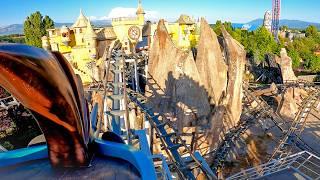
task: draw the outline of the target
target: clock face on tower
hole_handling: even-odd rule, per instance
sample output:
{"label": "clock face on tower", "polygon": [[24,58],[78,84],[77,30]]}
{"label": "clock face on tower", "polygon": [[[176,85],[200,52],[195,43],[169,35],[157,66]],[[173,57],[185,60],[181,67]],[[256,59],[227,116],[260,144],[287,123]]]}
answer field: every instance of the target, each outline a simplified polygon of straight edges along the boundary
{"label": "clock face on tower", "polygon": [[137,41],[139,39],[140,35],[140,28],[136,26],[131,26],[128,31],[128,34],[131,39]]}

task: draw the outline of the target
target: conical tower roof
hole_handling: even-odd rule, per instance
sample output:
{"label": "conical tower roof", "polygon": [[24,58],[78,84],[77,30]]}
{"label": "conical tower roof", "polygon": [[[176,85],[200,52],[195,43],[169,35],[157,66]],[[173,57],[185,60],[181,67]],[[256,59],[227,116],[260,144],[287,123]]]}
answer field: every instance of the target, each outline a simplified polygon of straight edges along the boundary
{"label": "conical tower roof", "polygon": [[91,24],[90,20],[88,20],[87,28],[85,32],[84,37],[86,39],[97,38],[97,36]]}
{"label": "conical tower roof", "polygon": [[137,13],[136,11],[137,16],[139,14],[145,14],[144,10],[142,6],[141,0],[139,0],[138,4]]}
{"label": "conical tower roof", "polygon": [[82,9],[80,9],[80,14],[77,20],[72,26],[73,28],[78,27],[87,27],[88,23],[88,20],[84,15],[82,11]]}
{"label": "conical tower roof", "polygon": [[191,17],[187,15],[182,14],[176,22],[180,24],[184,24],[188,25],[195,24],[195,23]]}

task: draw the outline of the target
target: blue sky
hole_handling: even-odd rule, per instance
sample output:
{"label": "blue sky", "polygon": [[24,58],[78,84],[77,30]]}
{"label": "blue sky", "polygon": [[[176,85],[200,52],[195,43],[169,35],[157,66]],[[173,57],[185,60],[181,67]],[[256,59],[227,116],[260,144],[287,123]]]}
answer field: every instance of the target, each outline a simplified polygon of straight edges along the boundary
{"label": "blue sky", "polygon": [[[110,18],[110,13],[113,9],[113,14],[125,14],[127,13],[126,9],[119,10],[119,7],[125,8],[134,8],[137,6],[137,0],[1,0],[0,5],[1,9],[0,14],[0,26],[23,22],[26,16],[33,12],[38,10],[44,15],[48,15],[56,22],[73,22],[79,14],[79,9],[82,8],[86,16],[91,16],[92,19],[105,19]],[[149,13],[149,17],[156,18],[165,18],[170,20],[174,20],[181,14],[188,14],[194,17],[206,17],[208,21],[212,23],[219,19],[224,21],[241,22],[247,22],[257,18],[262,18],[266,10],[270,10],[272,5],[272,0],[142,0],[144,9]],[[282,0],[282,6],[281,19],[293,19],[302,20],[320,23],[320,0]]]}

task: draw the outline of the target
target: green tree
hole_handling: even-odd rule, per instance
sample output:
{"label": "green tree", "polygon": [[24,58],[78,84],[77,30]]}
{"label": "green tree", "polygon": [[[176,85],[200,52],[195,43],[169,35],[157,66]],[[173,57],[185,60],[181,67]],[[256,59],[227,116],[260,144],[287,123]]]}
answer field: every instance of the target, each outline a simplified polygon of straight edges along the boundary
{"label": "green tree", "polygon": [[220,36],[222,34],[221,30],[222,22],[219,20],[217,20],[213,27],[213,29],[218,36]]}
{"label": "green tree", "polygon": [[243,34],[241,29],[238,28],[236,29],[233,31],[232,30],[231,36],[236,40],[239,42],[242,42],[243,37],[242,33]]}
{"label": "green tree", "polygon": [[320,57],[315,56],[311,56],[311,58],[309,60],[309,68],[312,72],[316,73],[320,72]]}
{"label": "green tree", "polygon": [[292,60],[292,64],[293,68],[297,68],[300,67],[300,61],[301,59],[298,52],[295,50],[293,49],[288,51],[288,56],[291,57]]}
{"label": "green tree", "polygon": [[42,47],[41,37],[45,35],[46,33],[46,28],[53,28],[54,26],[54,24],[52,20],[47,16],[43,19],[43,17],[39,11],[38,11],[34,13],[33,13],[29,16],[26,19],[24,23],[24,31],[26,44],[38,47]]}
{"label": "green tree", "polygon": [[45,30],[49,29],[54,28],[54,22],[50,17],[46,15],[43,20],[43,23],[45,27]]}
{"label": "green tree", "polygon": [[306,37],[313,37],[317,36],[318,32],[317,27],[315,26],[311,25],[306,28],[306,32],[304,33],[306,33]]}
{"label": "green tree", "polygon": [[215,32],[218,36],[222,36],[220,35],[222,34],[221,29],[222,26],[223,24],[227,32],[228,32],[232,35],[233,30],[234,32],[234,27],[233,29],[232,24],[231,22],[225,22],[223,23],[219,20],[217,20],[215,24],[212,26],[214,27],[212,27]]}
{"label": "green tree", "polygon": [[264,60],[266,54],[270,54],[268,53],[274,54],[278,54],[281,46],[277,44],[272,35],[265,27],[260,27],[254,32],[252,33],[254,34],[249,35],[245,43],[243,43],[249,55],[250,56],[254,56],[256,60],[260,61]]}
{"label": "green tree", "polygon": [[282,31],[285,31],[289,29],[288,26],[283,25],[283,26],[280,27],[281,32]]}

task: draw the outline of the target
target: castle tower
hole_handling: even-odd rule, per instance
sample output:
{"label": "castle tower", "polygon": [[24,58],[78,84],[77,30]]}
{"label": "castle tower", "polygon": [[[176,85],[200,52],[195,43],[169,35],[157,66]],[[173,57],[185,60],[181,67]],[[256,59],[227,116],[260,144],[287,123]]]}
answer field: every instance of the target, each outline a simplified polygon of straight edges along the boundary
{"label": "castle tower", "polygon": [[139,0],[138,3],[138,5],[136,13],[137,17],[138,17],[139,25],[144,25],[145,19],[145,14],[144,10],[142,6],[141,0]]}
{"label": "castle tower", "polygon": [[78,18],[74,24],[72,26],[73,30],[74,28],[75,34],[76,45],[84,45],[84,32],[86,29],[88,25],[88,20],[84,15],[81,9],[80,10],[80,14]]}
{"label": "castle tower", "polygon": [[88,24],[85,32],[84,35],[85,46],[86,46],[89,52],[88,52],[91,59],[96,59],[97,55],[97,36],[90,22],[90,20],[88,20]]}

